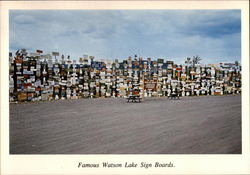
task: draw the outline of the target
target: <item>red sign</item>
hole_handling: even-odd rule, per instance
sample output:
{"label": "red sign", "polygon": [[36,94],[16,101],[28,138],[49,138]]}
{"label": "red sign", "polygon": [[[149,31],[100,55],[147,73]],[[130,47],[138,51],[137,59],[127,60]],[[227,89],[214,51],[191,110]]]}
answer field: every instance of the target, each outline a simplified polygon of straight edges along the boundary
{"label": "red sign", "polygon": [[15,62],[18,63],[22,63],[23,60],[21,59],[16,59]]}

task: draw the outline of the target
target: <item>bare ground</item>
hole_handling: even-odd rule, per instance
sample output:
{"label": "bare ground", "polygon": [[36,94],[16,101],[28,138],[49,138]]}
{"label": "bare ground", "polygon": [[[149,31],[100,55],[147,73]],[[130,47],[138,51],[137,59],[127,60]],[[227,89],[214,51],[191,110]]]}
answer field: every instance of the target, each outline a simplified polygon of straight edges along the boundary
{"label": "bare ground", "polygon": [[30,103],[14,104],[10,104],[10,153],[13,154],[241,154],[241,95],[229,95],[227,96],[214,96],[184,97],[179,100],[170,100],[166,98],[147,98],[141,103],[127,103],[126,99],[119,98],[97,99],[86,99]]}

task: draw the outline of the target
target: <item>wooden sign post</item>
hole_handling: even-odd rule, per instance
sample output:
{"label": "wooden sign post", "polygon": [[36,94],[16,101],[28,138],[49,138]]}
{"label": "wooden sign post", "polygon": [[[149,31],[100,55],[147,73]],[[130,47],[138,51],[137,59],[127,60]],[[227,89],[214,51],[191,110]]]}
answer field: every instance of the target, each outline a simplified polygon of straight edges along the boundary
{"label": "wooden sign post", "polygon": [[55,56],[55,60],[56,60],[56,56],[59,56],[59,52],[52,52],[52,55]]}

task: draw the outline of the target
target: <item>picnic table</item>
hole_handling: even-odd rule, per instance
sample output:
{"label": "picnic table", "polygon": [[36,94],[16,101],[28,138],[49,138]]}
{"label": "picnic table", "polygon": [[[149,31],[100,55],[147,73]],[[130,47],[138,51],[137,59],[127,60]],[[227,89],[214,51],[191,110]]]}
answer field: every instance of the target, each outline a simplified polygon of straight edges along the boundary
{"label": "picnic table", "polygon": [[179,96],[179,94],[177,93],[171,93],[170,96],[167,97],[171,99],[177,99],[175,98],[180,99]]}
{"label": "picnic table", "polygon": [[138,95],[130,95],[130,97],[129,95],[127,99],[129,100],[127,101],[128,103],[131,99],[132,102],[136,102],[137,101],[141,103],[141,99],[143,99]]}

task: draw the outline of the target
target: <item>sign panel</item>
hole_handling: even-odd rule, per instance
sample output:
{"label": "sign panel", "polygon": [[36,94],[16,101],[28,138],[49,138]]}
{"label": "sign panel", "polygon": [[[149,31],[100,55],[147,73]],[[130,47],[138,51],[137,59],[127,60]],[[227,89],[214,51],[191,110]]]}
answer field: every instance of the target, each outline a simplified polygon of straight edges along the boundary
{"label": "sign panel", "polygon": [[172,61],[168,61],[165,63],[173,65],[175,63]]}
{"label": "sign panel", "polygon": [[43,51],[41,50],[36,50],[37,53],[43,53]]}
{"label": "sign panel", "polygon": [[33,75],[35,73],[32,71],[23,70],[23,74],[29,75]]}
{"label": "sign panel", "polygon": [[157,61],[158,63],[162,63],[163,64],[164,63],[164,59],[162,59],[158,58]]}
{"label": "sign panel", "polygon": [[182,71],[182,68],[178,67],[177,69],[176,67],[176,71]]}
{"label": "sign panel", "polygon": [[23,54],[27,54],[26,49],[21,49],[21,53]]}
{"label": "sign panel", "polygon": [[52,52],[52,55],[55,56],[59,56],[59,52]]}
{"label": "sign panel", "polygon": [[144,80],[144,89],[149,90],[151,90],[156,91],[157,89],[157,80]]}
{"label": "sign panel", "polygon": [[47,55],[42,55],[41,58],[44,59],[52,59],[51,55],[49,54],[45,54]]}

